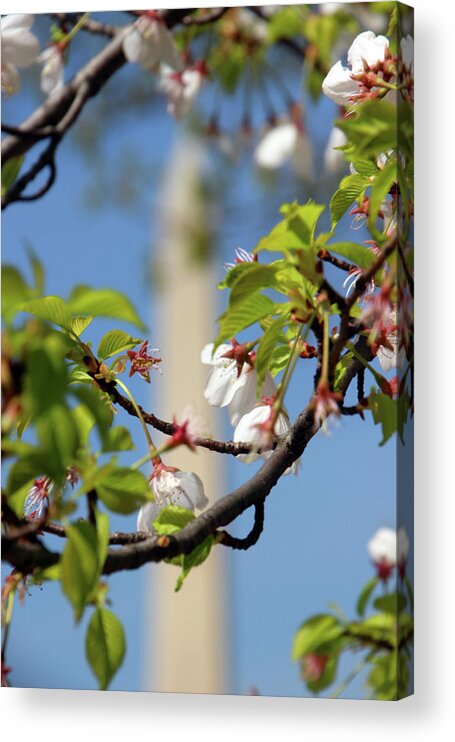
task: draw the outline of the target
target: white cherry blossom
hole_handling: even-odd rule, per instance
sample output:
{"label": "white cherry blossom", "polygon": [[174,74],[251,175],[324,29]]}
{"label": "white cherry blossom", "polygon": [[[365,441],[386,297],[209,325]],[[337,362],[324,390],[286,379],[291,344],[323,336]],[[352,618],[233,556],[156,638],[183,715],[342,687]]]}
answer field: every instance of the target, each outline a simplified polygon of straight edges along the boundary
{"label": "white cherry blossom", "polygon": [[166,65],[162,65],[160,75],[159,87],[166,96],[168,101],[167,112],[177,119],[181,119],[191,111],[195,100],[199,93],[205,81],[206,76],[200,68],[196,67],[186,69],[182,72],[178,72]]}
{"label": "white cherry blossom", "polygon": [[380,528],[368,542],[368,552],[373,562],[386,561],[392,566],[396,564],[397,549],[396,546],[396,534],[395,530],[388,528]]}
{"label": "white cherry blossom", "polygon": [[302,176],[311,177],[313,170],[313,162],[310,141],[301,127],[292,122],[287,121],[267,130],[254,151],[254,160],[257,166],[266,170],[275,170],[289,163],[297,174]]}
{"label": "white cherry blossom", "polygon": [[[267,425],[271,412],[271,405],[266,403],[257,405],[249,412],[241,417],[235,428],[233,440],[238,443],[242,442],[252,444],[252,451],[247,454],[238,454],[237,458],[244,462],[249,463],[260,458],[267,459],[272,453],[272,440]],[[282,410],[279,414],[274,426],[273,435],[277,437],[281,437],[290,431],[290,425],[289,418],[286,411]],[[296,461],[292,466],[287,469],[284,474],[297,473],[299,464]]]}
{"label": "white cherry blossom", "polygon": [[329,71],[322,84],[322,90],[326,95],[339,105],[345,106],[353,102],[361,91],[361,82],[353,79],[353,75],[358,75],[364,72],[364,61],[369,67],[373,67],[379,62],[383,62],[389,43],[385,36],[377,36],[371,31],[366,31],[356,36],[348,52],[348,67],[343,66],[342,62],[338,61]]}
{"label": "white cherry blossom", "polygon": [[123,41],[123,50],[126,57],[129,62],[138,64],[148,70],[154,68],[159,62],[163,62],[174,70],[181,71],[182,64],[171,34],[164,22],[156,12],[151,11],[140,16],[130,28]]}
{"label": "white cherry blossom", "polygon": [[35,62],[39,54],[39,41],[30,30],[35,17],[31,14],[12,14],[1,18],[1,85],[2,91],[10,95],[16,93],[20,86],[20,79],[18,68],[27,68]]}
{"label": "white cherry blossom", "polygon": [[[232,345],[221,344],[212,356],[213,348],[213,343],[205,346],[201,354],[201,362],[212,366],[207,382],[204,395],[208,402],[212,406],[224,407],[228,406],[228,410],[232,425],[235,426],[243,415],[250,411],[255,405],[257,401],[257,376],[254,367],[244,362],[239,374],[236,360],[224,357],[226,353],[232,350]],[[276,389],[271,375],[267,372],[260,394],[269,397],[273,396]]]}
{"label": "white cherry blossom", "polygon": [[368,543],[368,552],[377,569],[378,577],[386,582],[392,573],[393,569],[397,567],[400,576],[404,577],[410,545],[408,537],[404,527],[400,527],[397,533],[394,529],[386,528],[379,529]]}
{"label": "white cherry blossom", "polygon": [[137,530],[154,533],[153,522],[167,505],[176,505],[192,511],[201,510],[207,506],[208,502],[201,479],[194,472],[184,472],[172,467],[168,467],[159,463],[150,477],[151,488],[155,497],[155,502],[149,502],[142,506],[138,513]]}
{"label": "white cherry blossom", "polygon": [[63,87],[64,83],[64,58],[63,53],[58,44],[53,44],[42,52],[37,61],[43,65],[40,82],[42,92],[49,96],[53,95]]}

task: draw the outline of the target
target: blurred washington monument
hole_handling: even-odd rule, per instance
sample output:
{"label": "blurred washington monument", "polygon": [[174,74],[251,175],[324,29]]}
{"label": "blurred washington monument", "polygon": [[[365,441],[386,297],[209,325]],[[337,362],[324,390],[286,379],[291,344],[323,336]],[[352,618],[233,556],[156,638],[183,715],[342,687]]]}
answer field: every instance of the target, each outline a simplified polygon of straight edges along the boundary
{"label": "blurred washington monument", "polygon": [[[201,348],[214,337],[216,279],[211,260],[201,259],[211,237],[210,212],[203,194],[203,175],[204,153],[199,142],[185,136],[177,138],[164,175],[164,180],[154,217],[157,226],[154,257],[158,262],[157,269],[161,280],[156,295],[158,307],[163,376],[160,380],[160,398],[153,400],[157,413],[167,420],[182,412],[191,403],[207,424],[207,432],[217,437],[216,414],[202,396],[209,368],[200,362]],[[193,569],[179,593],[173,592],[179,569],[170,565],[154,565],[151,571],[148,612],[150,629],[147,662],[147,688],[154,691],[212,693],[228,692],[227,576],[225,555],[222,548],[214,548],[206,563]],[[196,454],[181,446],[171,455],[166,457],[166,462],[181,469],[197,473],[204,483],[205,491],[211,503],[222,494],[224,480],[221,457],[201,448]],[[153,326],[158,326],[155,314]]]}

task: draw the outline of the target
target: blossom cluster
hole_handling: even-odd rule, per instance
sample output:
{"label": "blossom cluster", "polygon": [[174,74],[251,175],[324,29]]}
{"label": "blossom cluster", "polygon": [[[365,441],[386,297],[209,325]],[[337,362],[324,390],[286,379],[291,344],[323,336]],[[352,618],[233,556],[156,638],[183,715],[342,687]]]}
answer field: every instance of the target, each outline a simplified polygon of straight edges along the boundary
{"label": "blossom cluster", "polygon": [[[247,454],[239,454],[238,459],[248,463],[260,458],[267,459],[270,455],[275,440],[287,434],[291,430],[288,414],[283,407],[276,415],[274,407],[277,390],[271,374],[267,372],[261,386],[259,401],[257,392],[258,382],[255,366],[255,354],[246,343],[240,344],[233,338],[231,345],[221,344],[214,350],[214,343],[206,345],[201,354],[201,361],[211,367],[204,393],[205,398],[212,407],[227,407],[229,417],[234,429],[233,438],[234,442],[251,444],[251,452]],[[297,473],[297,462],[286,473]]]}
{"label": "blossom cluster", "polygon": [[[351,44],[347,54],[347,67],[339,60],[331,67],[322,84],[322,91],[341,108],[341,115],[361,101],[384,96],[387,101],[396,102],[397,92],[393,83],[398,83],[403,97],[413,101],[414,75],[414,39],[409,35],[401,39],[399,53],[393,56],[390,51],[388,39],[369,30],[358,35]],[[329,135],[324,156],[324,162],[328,172],[335,172],[344,166],[346,162],[341,148],[346,144],[346,137],[339,128],[334,127]]]}

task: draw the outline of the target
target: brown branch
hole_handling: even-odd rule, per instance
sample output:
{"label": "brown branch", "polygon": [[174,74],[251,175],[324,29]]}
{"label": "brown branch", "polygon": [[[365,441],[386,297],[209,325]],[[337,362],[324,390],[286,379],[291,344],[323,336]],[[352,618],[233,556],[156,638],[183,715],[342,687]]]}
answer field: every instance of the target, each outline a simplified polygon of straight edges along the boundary
{"label": "brown branch", "polygon": [[[94,57],[58,92],[46,101],[25,121],[1,143],[2,164],[15,157],[25,154],[33,147],[37,140],[48,137],[53,137],[53,148],[48,148],[47,156],[41,156],[32,167],[13,185],[13,196],[9,192],[2,201],[2,208],[17,200],[34,200],[48,191],[55,179],[56,172],[54,158],[56,145],[76,121],[88,100],[93,97],[126,62],[123,50],[123,40],[128,31],[128,26],[118,32],[99,54]],[[27,197],[21,195],[25,187],[44,167],[49,167],[50,173],[48,180],[40,191]],[[173,9],[163,12],[168,27],[172,28],[183,20],[192,9]]]}
{"label": "brown branch", "polygon": [[331,264],[341,270],[346,272],[350,272],[351,270],[356,268],[357,266],[346,261],[336,257],[330,253],[327,249],[320,249],[318,253],[318,258],[323,261]]}
{"label": "brown branch", "polygon": [[[183,554],[189,554],[207,537],[216,535],[218,529],[228,525],[248,508],[263,501],[288,467],[302,454],[307,444],[315,433],[312,409],[308,409],[300,415],[288,436],[280,443],[270,457],[252,478],[228,495],[219,500],[179,532],[166,538],[153,536],[143,541],[109,551],[103,569],[104,575],[124,570],[136,569],[148,562],[157,562]],[[1,555],[20,571],[26,574],[34,569],[47,567],[58,562],[60,555],[47,549],[42,543],[24,542],[4,542]]]}
{"label": "brown branch", "polygon": [[264,504],[264,500],[255,504],[254,521],[253,527],[247,536],[243,538],[234,537],[225,531],[220,531],[220,543],[231,548],[239,550],[246,550],[256,544],[262,533],[264,526],[264,517],[265,511]]}
{"label": "brown branch", "polygon": [[[313,410],[310,403],[305,411],[300,414],[289,432],[278,444],[275,450],[253,477],[228,495],[217,501],[207,510],[198,516],[179,532],[167,537],[152,536],[108,552],[103,569],[104,575],[124,570],[136,569],[148,562],[157,562],[183,554],[189,554],[208,536],[217,536],[220,529],[232,523],[239,515],[252,506],[260,506],[286,470],[302,455],[308,443],[317,431],[314,424]],[[20,542],[4,542],[3,557],[21,572],[28,572],[38,567],[46,567],[58,562],[60,554],[49,551],[43,543],[26,541]],[[340,390],[344,397],[352,380],[363,365],[354,357],[340,384]],[[367,346],[365,338],[361,337],[357,344],[358,353],[366,353],[366,358],[371,357],[371,349]]]}
{"label": "brown branch", "polygon": [[347,308],[350,309],[361,296],[370,282],[396,247],[396,241],[395,239],[382,249],[381,253],[371,267],[362,273],[357,280],[355,289],[346,301]]}
{"label": "brown branch", "polygon": [[[247,443],[230,441],[221,441],[207,437],[199,437],[195,439],[195,445],[214,452],[236,456],[240,454],[245,454],[250,453],[252,449],[251,444]],[[130,400],[119,392],[114,382],[107,382],[100,378],[96,378],[95,374],[89,372],[101,389],[109,394],[112,398],[114,403],[123,408],[130,416],[137,417],[136,409]],[[162,420],[152,413],[146,411],[139,405],[137,405],[146,423],[166,435],[172,436],[175,431],[175,427],[174,423]]]}
{"label": "brown branch", "polygon": [[[109,537],[109,543],[112,545],[124,545],[143,541],[150,537],[150,534],[141,531],[128,533],[120,532],[111,533]],[[61,538],[66,538],[66,532],[65,527],[57,523],[51,522],[43,525],[41,530],[45,532]]]}
{"label": "brown branch", "polygon": [[[58,143],[58,138],[52,138],[50,142],[34,164],[28,171],[18,178],[11,188],[2,198],[2,209],[11,203],[18,201],[33,201],[42,197],[52,186],[56,179],[57,171],[55,160],[55,155]],[[31,194],[24,194],[23,192],[30,183],[46,168],[49,170],[48,176],[45,182],[38,190]]]}
{"label": "brown branch", "polygon": [[346,638],[357,640],[362,645],[375,647],[389,651],[393,651],[398,648],[399,651],[402,648],[413,641],[414,635],[414,629],[410,628],[407,633],[402,636],[397,646],[393,642],[386,639],[381,639],[375,638],[368,634],[363,634],[352,629],[346,628],[343,634]]}
{"label": "brown branch", "polygon": [[[81,29],[95,35],[100,35],[112,38],[121,31],[121,28],[114,25],[108,24],[88,17],[82,25]],[[50,18],[57,21],[61,24],[71,23],[73,25],[82,17],[83,13],[49,13]]]}

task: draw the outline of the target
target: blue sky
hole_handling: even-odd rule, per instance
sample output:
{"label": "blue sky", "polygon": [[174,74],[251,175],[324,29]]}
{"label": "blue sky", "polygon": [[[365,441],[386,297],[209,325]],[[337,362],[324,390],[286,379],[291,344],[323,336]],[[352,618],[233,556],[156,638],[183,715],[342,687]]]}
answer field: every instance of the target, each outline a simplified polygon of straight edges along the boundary
{"label": "blue sky", "polygon": [[[286,477],[266,501],[266,528],[257,546],[245,553],[230,553],[226,586],[230,608],[231,692],[247,694],[253,684],[264,695],[306,695],[296,666],[290,659],[291,640],[299,624],[313,613],[324,611],[333,600],[350,616],[362,585],[373,575],[365,544],[379,526],[395,526],[395,440],[379,448],[380,432],[368,419],[344,418],[329,436],[318,435],[308,446],[298,478]],[[153,244],[152,204],[156,201],[160,178],[173,142],[181,127],[166,116],[164,102],[157,100],[123,125],[115,124],[102,143],[107,174],[123,167],[121,153],[126,146],[140,153],[145,173],[140,204],[127,211],[108,201],[98,209],[86,208],[87,185],[97,188],[96,173],[70,138],[61,146],[57,183],[45,198],[35,203],[12,205],[2,215],[3,261],[26,268],[26,244],[32,245],[46,267],[46,293],[66,295],[76,283],[113,287],[129,294],[145,319],[152,315],[153,303],[146,270]],[[222,278],[224,262],[232,258],[235,246],[251,249],[278,219],[278,205],[285,199],[305,200],[310,196],[328,201],[330,184],[321,169],[322,149],[337,111],[329,100],[307,101],[305,95],[307,128],[315,151],[318,178],[311,186],[297,182],[287,170],[271,184],[261,182],[247,157],[230,166],[215,156],[212,168],[221,167],[226,190],[218,232],[216,260]],[[75,629],[70,608],[57,586],[47,584],[43,590],[34,588],[15,612],[8,652],[12,685],[38,687],[95,688],[96,684],[84,660],[84,623]],[[139,690],[144,687],[143,645],[146,629],[145,590],[151,568],[110,577],[112,603],[126,629],[129,650],[124,664],[112,684],[112,689]],[[38,102],[29,82],[22,95],[5,103],[3,119],[14,124]],[[292,416],[296,414],[308,395],[310,382],[304,373],[291,384],[288,406]],[[249,471],[241,462],[228,461],[226,491],[243,482]],[[115,97],[116,85],[125,85],[143,72],[133,68],[122,70],[104,92]],[[287,83],[297,98],[302,96],[299,65]],[[113,518],[112,528],[134,530],[136,518]],[[351,684],[345,696],[363,697],[362,677]],[[239,116],[239,103],[235,100],[227,106],[227,118]],[[247,530],[251,516],[248,512],[239,520],[238,529]],[[350,219],[343,219],[339,236],[348,236]],[[211,107],[209,91],[201,103],[203,110]],[[366,237],[361,230],[353,234],[359,239]],[[159,347],[159,333],[151,339]],[[108,327],[99,322],[100,334]],[[341,670],[349,671],[349,662]]]}

